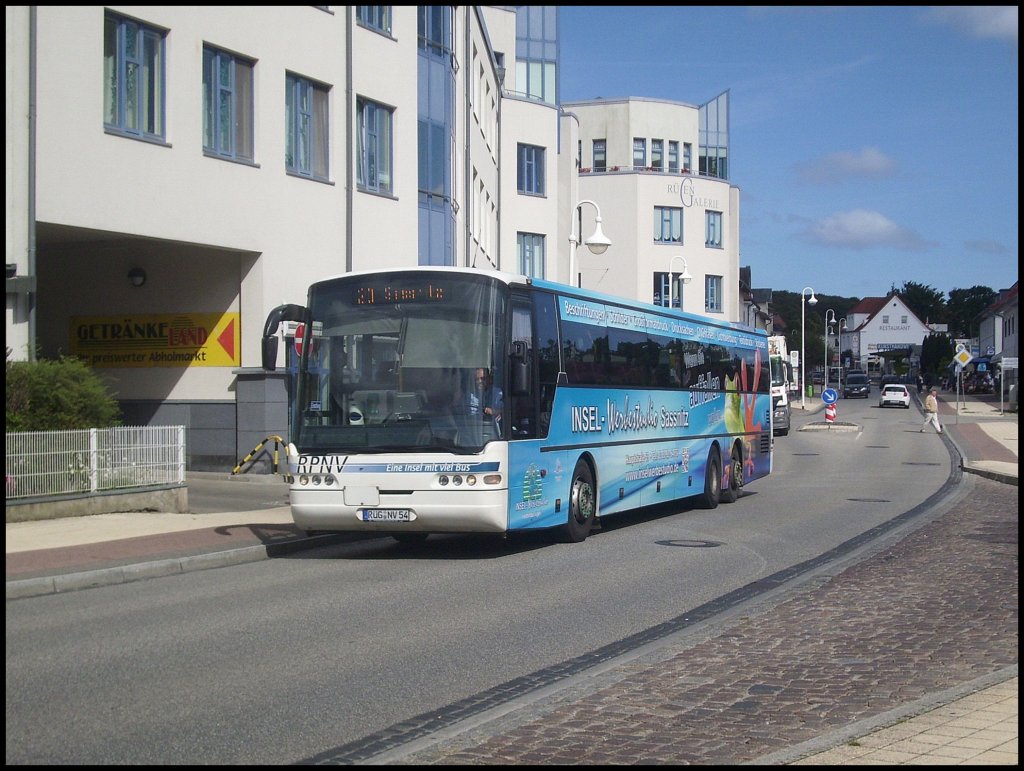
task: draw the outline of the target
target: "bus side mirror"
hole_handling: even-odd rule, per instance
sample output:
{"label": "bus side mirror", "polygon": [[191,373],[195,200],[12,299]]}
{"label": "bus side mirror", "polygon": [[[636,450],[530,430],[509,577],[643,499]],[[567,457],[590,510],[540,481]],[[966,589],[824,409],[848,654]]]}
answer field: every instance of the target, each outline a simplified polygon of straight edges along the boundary
{"label": "bus side mirror", "polygon": [[276,370],[276,366],[278,346],[278,339],[276,334],[268,336],[264,336],[262,340],[262,365],[264,370],[272,372]]}
{"label": "bus side mirror", "polygon": [[285,304],[275,308],[269,313],[265,324],[262,341],[262,366],[265,371],[275,371],[277,358],[278,346],[277,331],[282,321],[304,321],[307,312],[305,307],[293,304]]}
{"label": "bus side mirror", "polygon": [[512,346],[511,361],[512,391],[514,396],[525,396],[530,394],[530,375],[526,344],[522,341],[513,341]]}

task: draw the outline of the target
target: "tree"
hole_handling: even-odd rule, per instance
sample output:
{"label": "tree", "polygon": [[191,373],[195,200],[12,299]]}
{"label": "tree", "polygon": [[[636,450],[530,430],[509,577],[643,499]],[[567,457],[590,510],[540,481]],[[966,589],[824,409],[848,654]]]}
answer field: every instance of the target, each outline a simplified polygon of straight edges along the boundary
{"label": "tree", "polygon": [[902,300],[914,313],[921,321],[931,324],[936,323],[946,323],[948,313],[945,299],[941,291],[913,281],[906,281],[901,289],[893,288],[899,295]]}
{"label": "tree", "polygon": [[989,287],[983,286],[975,286],[968,289],[954,289],[949,292],[948,313],[949,333],[956,338],[969,338],[974,337],[977,330],[975,324],[976,317],[992,304],[997,297],[997,293]]}
{"label": "tree", "polygon": [[[935,376],[941,375],[952,361],[955,350],[953,340],[948,335],[940,333],[931,333],[922,341],[921,364],[922,372]],[[929,378],[933,383],[936,378]]]}

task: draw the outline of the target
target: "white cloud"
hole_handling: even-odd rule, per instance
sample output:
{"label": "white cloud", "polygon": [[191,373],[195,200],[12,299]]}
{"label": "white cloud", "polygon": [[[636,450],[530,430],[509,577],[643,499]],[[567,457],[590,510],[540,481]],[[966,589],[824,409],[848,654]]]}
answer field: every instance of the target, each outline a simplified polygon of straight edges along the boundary
{"label": "white cloud", "polygon": [[844,151],[830,154],[817,159],[798,164],[794,167],[798,176],[808,183],[821,185],[838,183],[850,178],[863,178],[876,179],[892,176],[897,168],[895,162],[877,148],[869,147],[856,152]]}
{"label": "white cloud", "polygon": [[993,38],[1010,42],[1016,46],[1019,38],[1018,27],[1018,6],[979,6],[973,7],[955,6],[953,7],[935,7],[928,10],[926,17],[933,21],[945,24],[955,30],[968,33],[978,38]]}
{"label": "white cloud", "polygon": [[909,251],[921,251],[929,248],[930,244],[908,229],[899,226],[878,212],[861,209],[834,214],[811,224],[804,234],[805,239],[816,244],[829,247],[862,250],[881,247],[886,248],[897,248]]}

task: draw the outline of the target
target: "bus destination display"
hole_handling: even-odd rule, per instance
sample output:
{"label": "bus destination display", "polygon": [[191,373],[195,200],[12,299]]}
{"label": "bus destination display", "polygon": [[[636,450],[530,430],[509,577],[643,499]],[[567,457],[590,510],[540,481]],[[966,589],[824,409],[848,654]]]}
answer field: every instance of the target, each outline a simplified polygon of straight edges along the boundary
{"label": "bus destination display", "polygon": [[432,283],[427,283],[422,285],[410,284],[399,286],[390,285],[364,286],[355,288],[355,304],[365,306],[372,305],[427,302],[443,302],[447,300],[445,288]]}

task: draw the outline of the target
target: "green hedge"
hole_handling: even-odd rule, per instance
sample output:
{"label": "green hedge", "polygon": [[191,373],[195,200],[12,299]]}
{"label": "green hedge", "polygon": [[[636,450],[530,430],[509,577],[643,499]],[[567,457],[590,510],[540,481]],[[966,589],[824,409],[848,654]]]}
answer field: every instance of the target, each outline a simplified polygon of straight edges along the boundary
{"label": "green hedge", "polygon": [[120,425],[122,417],[117,402],[97,373],[78,358],[64,356],[55,360],[6,362],[6,432],[86,429]]}

